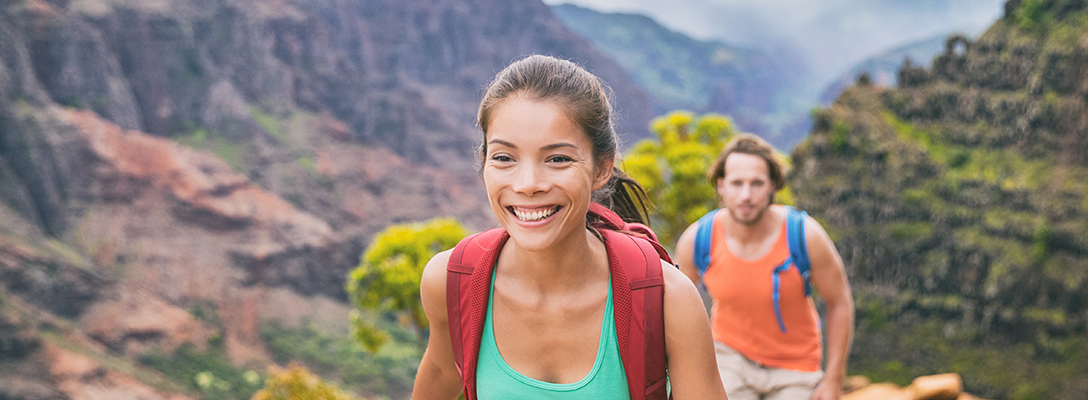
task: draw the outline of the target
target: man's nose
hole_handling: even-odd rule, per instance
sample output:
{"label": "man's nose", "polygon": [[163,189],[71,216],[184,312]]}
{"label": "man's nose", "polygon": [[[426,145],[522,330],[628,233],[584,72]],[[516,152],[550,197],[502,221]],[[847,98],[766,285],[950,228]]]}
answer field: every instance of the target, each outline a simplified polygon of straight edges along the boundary
{"label": "man's nose", "polygon": [[743,184],[745,185],[742,185],[739,193],[739,198],[741,199],[745,199],[745,200],[751,197],[751,185],[747,184]]}

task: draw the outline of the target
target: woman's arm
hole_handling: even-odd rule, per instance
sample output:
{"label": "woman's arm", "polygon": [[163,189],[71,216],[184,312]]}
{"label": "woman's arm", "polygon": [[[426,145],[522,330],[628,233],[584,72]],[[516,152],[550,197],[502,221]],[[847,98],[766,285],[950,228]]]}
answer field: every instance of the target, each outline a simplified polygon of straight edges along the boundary
{"label": "woman's arm", "polygon": [[805,237],[810,258],[812,282],[820,296],[826,302],[827,312],[824,328],[826,336],[826,368],[824,377],[818,386],[813,396],[814,400],[838,400],[841,396],[841,384],[846,372],[846,364],[852,337],[854,316],[854,304],[841,257],[825,230],[810,216],[806,221]]}
{"label": "woman's arm", "polygon": [[690,279],[674,267],[663,262],[662,266],[665,285],[664,300],[665,338],[670,382],[673,398],[678,400],[695,399],[727,399],[718,370],[709,320],[698,292]]}
{"label": "woman's arm", "polygon": [[445,251],[434,256],[425,267],[421,281],[421,297],[425,313],[428,319],[430,332],[428,346],[425,352],[415,379],[412,398],[417,399],[451,400],[457,398],[461,389],[461,379],[456,369],[448,327],[448,318],[446,304],[446,267],[451,251]]}

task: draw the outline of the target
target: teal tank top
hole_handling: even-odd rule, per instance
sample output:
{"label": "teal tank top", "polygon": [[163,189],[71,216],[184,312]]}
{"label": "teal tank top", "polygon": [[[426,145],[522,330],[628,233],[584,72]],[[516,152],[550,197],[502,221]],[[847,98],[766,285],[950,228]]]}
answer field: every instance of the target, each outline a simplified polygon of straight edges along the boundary
{"label": "teal tank top", "polygon": [[494,336],[492,312],[494,280],[495,276],[493,272],[491,290],[480,347],[477,368],[477,396],[481,400],[541,399],[631,399],[619,350],[614,318],[611,280],[609,287],[596,360],[590,373],[578,382],[567,384],[559,384],[541,381],[530,378],[516,371],[504,361],[499,352]]}

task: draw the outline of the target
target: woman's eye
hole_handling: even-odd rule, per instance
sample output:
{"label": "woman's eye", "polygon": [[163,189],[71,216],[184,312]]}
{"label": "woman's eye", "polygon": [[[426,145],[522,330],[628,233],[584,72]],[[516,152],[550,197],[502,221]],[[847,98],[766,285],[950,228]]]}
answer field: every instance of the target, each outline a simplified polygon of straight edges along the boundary
{"label": "woman's eye", "polygon": [[509,162],[513,160],[512,158],[506,155],[500,154],[496,154],[491,157],[492,161],[503,162]]}
{"label": "woman's eye", "polygon": [[567,156],[559,155],[552,157],[548,159],[548,162],[555,163],[564,163],[573,161],[573,159]]}

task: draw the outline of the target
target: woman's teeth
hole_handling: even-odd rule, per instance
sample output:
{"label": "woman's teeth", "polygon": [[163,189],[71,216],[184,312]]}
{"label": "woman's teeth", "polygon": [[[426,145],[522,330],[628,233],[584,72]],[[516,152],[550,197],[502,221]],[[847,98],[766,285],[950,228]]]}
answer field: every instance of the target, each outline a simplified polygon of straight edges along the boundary
{"label": "woman's teeth", "polygon": [[554,214],[558,210],[558,206],[553,208],[529,211],[521,210],[512,207],[512,210],[516,217],[520,220],[529,222],[542,220]]}

